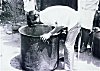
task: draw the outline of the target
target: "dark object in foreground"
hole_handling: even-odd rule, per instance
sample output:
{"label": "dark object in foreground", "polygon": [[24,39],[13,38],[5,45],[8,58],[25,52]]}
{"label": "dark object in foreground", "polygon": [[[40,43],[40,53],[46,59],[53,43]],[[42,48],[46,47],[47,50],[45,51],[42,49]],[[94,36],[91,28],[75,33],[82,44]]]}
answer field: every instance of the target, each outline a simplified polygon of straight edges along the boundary
{"label": "dark object in foreground", "polygon": [[92,52],[93,56],[98,57],[96,58],[100,58],[100,31],[99,31],[95,33],[94,36],[93,44],[92,48]]}
{"label": "dark object in foreground", "polygon": [[45,34],[43,33],[48,33],[51,29],[52,31],[52,26],[40,25],[35,25],[32,27],[25,26],[19,29],[19,31],[21,34],[21,59],[22,57],[21,64],[22,68],[27,71],[51,71],[54,67],[57,61],[57,53],[58,41],[58,37],[57,35],[50,37],[49,41],[48,39],[49,45],[48,43],[44,43],[41,39],[40,41],[40,35]]}

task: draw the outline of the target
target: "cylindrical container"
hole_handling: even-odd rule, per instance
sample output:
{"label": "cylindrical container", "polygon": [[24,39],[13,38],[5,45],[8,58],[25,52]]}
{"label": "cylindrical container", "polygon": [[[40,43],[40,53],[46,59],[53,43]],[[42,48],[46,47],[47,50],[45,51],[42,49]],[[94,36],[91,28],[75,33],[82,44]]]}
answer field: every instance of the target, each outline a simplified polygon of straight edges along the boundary
{"label": "cylindrical container", "polygon": [[52,26],[42,25],[35,25],[32,27],[28,27],[27,25],[22,27],[19,29],[19,31],[21,35],[21,63],[22,69],[24,69],[26,71],[49,71],[53,69],[56,63],[57,59],[57,53],[58,41],[58,37],[57,35],[49,37],[51,38],[47,40],[49,41],[48,42],[44,42],[40,39],[40,35],[45,34],[43,33],[47,33],[52,30]]}
{"label": "cylindrical container", "polygon": [[99,31],[95,33],[94,36],[93,44],[92,48],[92,52],[93,56],[98,57],[96,58],[100,58],[100,31]]}

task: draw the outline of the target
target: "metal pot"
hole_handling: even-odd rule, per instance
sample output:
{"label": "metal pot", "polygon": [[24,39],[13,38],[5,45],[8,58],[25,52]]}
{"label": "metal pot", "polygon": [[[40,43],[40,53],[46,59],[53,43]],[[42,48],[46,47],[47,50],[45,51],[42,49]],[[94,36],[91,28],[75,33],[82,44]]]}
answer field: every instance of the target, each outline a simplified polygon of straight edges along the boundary
{"label": "metal pot", "polygon": [[41,35],[45,33],[47,33],[52,30],[52,26],[42,25],[35,25],[32,27],[28,27],[27,25],[22,27],[19,29],[19,31],[21,35],[21,65],[24,70],[29,71],[51,71],[54,67],[56,63],[57,59],[57,53],[58,41],[58,37],[57,35],[49,37],[51,38],[49,40],[48,38],[49,44],[47,42],[43,42],[40,38],[40,34]]}
{"label": "metal pot", "polygon": [[94,36],[92,49],[92,53],[94,57],[100,58],[100,31],[96,32],[95,32]]}

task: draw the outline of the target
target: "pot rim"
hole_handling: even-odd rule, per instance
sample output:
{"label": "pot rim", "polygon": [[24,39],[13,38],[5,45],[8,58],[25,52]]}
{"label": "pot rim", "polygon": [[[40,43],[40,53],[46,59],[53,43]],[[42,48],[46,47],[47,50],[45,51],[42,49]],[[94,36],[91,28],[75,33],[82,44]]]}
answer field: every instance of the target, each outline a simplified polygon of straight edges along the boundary
{"label": "pot rim", "polygon": [[[22,28],[28,27],[28,25],[26,25],[21,27],[18,29],[18,30],[20,34],[25,36],[32,37],[36,37],[34,38],[39,37],[41,36],[34,36],[27,34],[26,34],[20,30],[24,29]],[[59,35],[59,33],[56,33],[51,36],[52,37],[54,37]],[[39,24],[33,24],[36,25],[47,26],[49,25]],[[53,27],[55,26],[50,26]],[[31,28],[31,27],[30,26],[30,28]]]}

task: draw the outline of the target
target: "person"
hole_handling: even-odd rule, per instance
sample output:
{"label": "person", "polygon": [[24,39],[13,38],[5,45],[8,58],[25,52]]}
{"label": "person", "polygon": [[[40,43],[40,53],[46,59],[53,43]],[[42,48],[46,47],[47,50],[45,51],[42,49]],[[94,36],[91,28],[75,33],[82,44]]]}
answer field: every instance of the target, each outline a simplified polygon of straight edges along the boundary
{"label": "person", "polygon": [[54,26],[55,28],[48,33],[44,33],[44,34],[40,36],[43,41],[46,42],[50,37],[51,36],[56,33],[60,30],[66,27],[68,27],[68,33],[66,38],[65,45],[66,47],[64,49],[64,65],[65,71],[69,70],[72,71],[73,71],[74,57],[74,45],[76,37],[79,32],[81,27],[78,21],[78,15],[77,11],[76,11],[73,9],[67,6],[62,6],[56,5],[58,6],[52,6],[45,9],[39,13],[40,15],[40,21],[46,25],[50,26]]}
{"label": "person", "polygon": [[[92,30],[94,17],[95,13],[98,8],[98,6],[99,0],[77,0],[79,1],[78,4],[79,2],[79,6],[78,10],[80,15],[80,18],[81,28],[82,26],[81,31],[78,37],[78,39],[81,34],[81,38],[80,51],[81,53],[85,52],[87,49],[88,42],[90,44],[90,48],[92,44],[92,40],[90,39],[92,35],[91,31],[92,33]],[[78,40],[77,38],[76,42],[77,48],[78,46]]]}
{"label": "person", "polygon": [[35,10],[36,0],[23,0],[24,4],[24,8],[25,12],[27,12]]}
{"label": "person", "polygon": [[27,20],[27,23],[29,27],[32,27],[33,23],[36,19],[37,17],[35,13],[36,9],[36,4],[37,6],[36,1],[37,0],[23,0],[24,4],[24,8]]}

